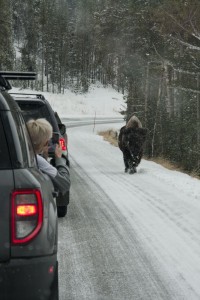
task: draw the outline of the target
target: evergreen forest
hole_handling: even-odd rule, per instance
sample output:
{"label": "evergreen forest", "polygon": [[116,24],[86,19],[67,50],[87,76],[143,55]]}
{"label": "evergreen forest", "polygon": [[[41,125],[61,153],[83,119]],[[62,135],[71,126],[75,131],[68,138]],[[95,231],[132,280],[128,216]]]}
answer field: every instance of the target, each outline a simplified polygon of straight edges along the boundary
{"label": "evergreen forest", "polygon": [[127,120],[134,113],[140,118],[143,124],[148,130],[148,138],[145,151],[148,157],[162,157],[176,164],[186,170],[200,175],[200,7],[199,0],[0,0],[1,13],[0,40],[0,70],[36,71],[38,75],[37,81],[29,84],[31,88],[44,91],[63,93],[65,88],[70,88],[77,92],[83,93],[87,92],[90,84],[99,81],[105,86],[110,85],[123,94],[127,107],[121,112]]}

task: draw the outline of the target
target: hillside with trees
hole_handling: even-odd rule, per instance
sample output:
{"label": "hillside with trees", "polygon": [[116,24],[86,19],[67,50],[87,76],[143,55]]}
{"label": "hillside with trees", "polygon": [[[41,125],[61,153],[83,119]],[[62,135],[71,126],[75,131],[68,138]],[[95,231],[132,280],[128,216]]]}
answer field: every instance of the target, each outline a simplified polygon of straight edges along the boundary
{"label": "hillside with trees", "polygon": [[2,8],[0,34],[0,69],[34,71],[38,72],[38,79],[33,87],[39,90],[64,93],[64,88],[70,88],[77,92],[86,93],[90,84],[100,80],[105,86],[109,85],[123,93],[127,104],[127,110],[122,112],[127,119],[131,114],[136,113],[149,130],[145,153],[150,157],[164,157],[190,171],[200,174],[200,36],[200,9],[199,0],[137,0],[84,0],[0,0],[0,4]]}

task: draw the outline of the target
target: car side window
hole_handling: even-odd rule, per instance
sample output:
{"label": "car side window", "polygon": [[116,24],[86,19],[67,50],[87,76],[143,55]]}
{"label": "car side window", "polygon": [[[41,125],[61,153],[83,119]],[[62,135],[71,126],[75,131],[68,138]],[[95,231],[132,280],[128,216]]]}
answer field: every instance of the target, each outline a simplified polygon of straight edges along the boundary
{"label": "car side window", "polygon": [[29,161],[28,156],[27,145],[23,130],[22,123],[22,119],[20,114],[18,113],[13,113],[13,118],[16,124],[17,132],[18,132],[18,136],[20,143],[21,152],[23,161],[23,167],[29,167]]}
{"label": "car side window", "polygon": [[29,167],[34,167],[36,166],[36,162],[35,155],[32,144],[29,133],[28,132],[25,122],[22,116],[20,116],[22,127],[25,138],[26,149],[27,151],[28,163]]}
{"label": "car side window", "polygon": [[32,145],[26,126],[25,122],[21,114],[19,113],[13,113],[13,118],[15,122],[18,134],[18,138],[19,138],[22,158],[23,162],[20,160],[22,166],[26,168],[27,167],[32,167],[36,166],[36,161],[35,156]]}
{"label": "car side window", "polygon": [[7,141],[5,135],[4,129],[2,124],[2,120],[0,118],[0,169],[10,169],[11,167],[11,163],[8,148]]}

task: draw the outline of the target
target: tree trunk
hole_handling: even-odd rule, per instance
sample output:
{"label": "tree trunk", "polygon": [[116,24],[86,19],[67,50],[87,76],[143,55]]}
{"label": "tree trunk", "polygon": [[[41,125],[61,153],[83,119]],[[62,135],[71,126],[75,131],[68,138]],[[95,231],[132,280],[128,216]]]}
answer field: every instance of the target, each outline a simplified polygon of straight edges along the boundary
{"label": "tree trunk", "polygon": [[147,63],[146,72],[146,76],[145,91],[145,101],[144,105],[145,115],[144,119],[145,123],[145,127],[147,127],[147,117],[148,101],[149,85],[149,62]]}
{"label": "tree trunk", "polygon": [[152,144],[151,146],[152,150],[151,156],[154,157],[154,151],[155,141],[155,137],[157,125],[157,119],[160,103],[161,96],[161,92],[162,88],[161,87],[162,81],[162,77],[160,77],[158,91],[158,96],[157,100],[156,109],[155,121],[153,129]]}
{"label": "tree trunk", "polygon": [[[197,101],[197,149],[199,149],[200,145],[200,96],[198,92],[196,97]],[[199,73],[197,76],[197,89],[198,91],[200,86],[199,79]],[[198,170],[200,167],[200,163],[199,154],[198,157],[198,162],[197,160]]]}

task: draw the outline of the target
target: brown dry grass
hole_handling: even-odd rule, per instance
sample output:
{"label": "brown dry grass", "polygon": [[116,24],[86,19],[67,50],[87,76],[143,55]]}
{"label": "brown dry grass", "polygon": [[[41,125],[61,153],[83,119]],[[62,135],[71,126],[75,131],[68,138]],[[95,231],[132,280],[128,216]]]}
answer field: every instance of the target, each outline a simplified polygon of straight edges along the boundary
{"label": "brown dry grass", "polygon": [[[198,171],[187,172],[182,169],[184,168],[182,168],[176,164],[166,159],[161,157],[151,158],[144,157],[144,159],[157,163],[170,170],[174,170],[185,173],[189,175],[198,179],[200,179],[200,176],[198,175]],[[110,130],[98,132],[99,135],[103,136],[104,140],[108,141],[111,144],[117,147],[118,147],[117,136],[118,136],[118,132],[113,130],[114,129],[108,129]]]}
{"label": "brown dry grass", "polygon": [[118,147],[117,136],[117,132],[112,129],[110,129],[110,130],[98,132],[99,135],[103,136],[104,140],[108,141],[111,144],[117,147]]}
{"label": "brown dry grass", "polygon": [[148,158],[144,157],[146,159],[150,161],[156,162],[157,163],[170,170],[176,170],[182,172],[184,171],[181,167],[176,164],[171,162],[168,160],[161,157],[152,158]]}

